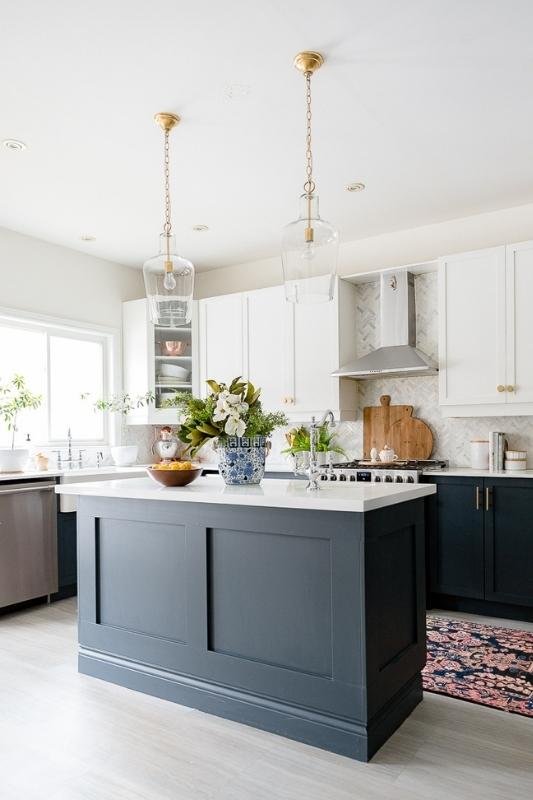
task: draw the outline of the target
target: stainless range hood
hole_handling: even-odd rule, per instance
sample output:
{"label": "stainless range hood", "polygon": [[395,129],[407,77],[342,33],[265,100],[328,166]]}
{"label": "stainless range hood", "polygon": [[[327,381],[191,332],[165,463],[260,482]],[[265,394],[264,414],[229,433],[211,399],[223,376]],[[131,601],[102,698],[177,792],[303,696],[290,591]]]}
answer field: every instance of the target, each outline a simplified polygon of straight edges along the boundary
{"label": "stainless range hood", "polygon": [[369,379],[383,377],[411,377],[433,375],[437,373],[437,365],[425,354],[416,348],[416,327],[414,275],[406,270],[390,270],[380,274],[380,312],[381,346],[370,353],[340,368],[332,375],[357,379]]}

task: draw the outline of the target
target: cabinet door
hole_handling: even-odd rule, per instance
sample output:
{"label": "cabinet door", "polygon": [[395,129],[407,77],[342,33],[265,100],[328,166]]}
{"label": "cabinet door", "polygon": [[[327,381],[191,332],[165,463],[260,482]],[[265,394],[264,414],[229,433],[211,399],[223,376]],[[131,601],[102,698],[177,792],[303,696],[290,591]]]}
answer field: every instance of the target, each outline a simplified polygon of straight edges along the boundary
{"label": "cabinet door", "polygon": [[339,407],[338,387],[340,379],[330,376],[338,367],[338,290],[334,301],[315,305],[295,304],[292,333],[289,339],[291,343],[291,353],[293,364],[290,396],[293,400],[291,411],[304,413],[319,412],[329,408],[335,409]]}
{"label": "cabinet door", "polygon": [[243,331],[243,294],[232,294],[209,298],[200,301],[200,334],[200,394],[205,397],[208,392],[205,380],[210,379],[229,383],[233,378],[244,374],[244,355],[245,349]]}
{"label": "cabinet door", "polygon": [[507,348],[506,397],[508,403],[533,402],[533,333],[531,324],[533,292],[533,241],[507,247],[506,264],[507,325]]}
{"label": "cabinet door", "polygon": [[290,405],[288,383],[288,332],[293,311],[292,305],[286,302],[283,285],[261,290],[246,294],[244,299],[247,336],[247,360],[245,375],[254,385],[262,389],[261,402],[266,410],[286,410]]}
{"label": "cabinet door", "polygon": [[499,247],[447,257],[441,260],[439,267],[439,311],[440,405],[462,405],[505,404],[507,393],[504,389],[506,385],[505,306],[505,247]]}
{"label": "cabinet door", "polygon": [[484,535],[483,484],[482,479],[477,480],[456,478],[444,479],[435,480],[437,487],[437,494],[431,497],[427,505],[427,524],[429,555],[429,589],[432,593],[479,599],[484,598]]}
{"label": "cabinet door", "polygon": [[526,606],[533,606],[533,481],[526,479],[503,478],[505,479],[485,479],[486,503],[488,509],[485,513],[485,599]]}

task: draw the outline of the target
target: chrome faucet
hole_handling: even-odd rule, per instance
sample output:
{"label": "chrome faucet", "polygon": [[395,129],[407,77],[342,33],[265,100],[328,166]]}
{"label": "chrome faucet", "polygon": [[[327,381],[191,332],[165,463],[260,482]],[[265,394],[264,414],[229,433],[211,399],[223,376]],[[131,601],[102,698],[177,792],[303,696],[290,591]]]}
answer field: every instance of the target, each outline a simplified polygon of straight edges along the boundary
{"label": "chrome faucet", "polygon": [[69,426],[67,435],[68,439],[67,457],[62,459],[61,451],[57,450],[53,451],[57,454],[57,466],[60,471],[64,467],[69,470],[73,469],[77,466],[80,470],[83,466],[83,457],[84,449],[79,449],[77,458],[73,456],[71,428]]}
{"label": "chrome faucet", "polygon": [[308,483],[306,488],[308,492],[314,492],[320,489],[318,479],[319,475],[316,446],[317,446],[317,434],[319,429],[328,421],[331,428],[336,426],[333,411],[327,410],[323,415],[320,421],[317,423],[315,417],[312,417],[310,427],[310,445],[308,475]]}

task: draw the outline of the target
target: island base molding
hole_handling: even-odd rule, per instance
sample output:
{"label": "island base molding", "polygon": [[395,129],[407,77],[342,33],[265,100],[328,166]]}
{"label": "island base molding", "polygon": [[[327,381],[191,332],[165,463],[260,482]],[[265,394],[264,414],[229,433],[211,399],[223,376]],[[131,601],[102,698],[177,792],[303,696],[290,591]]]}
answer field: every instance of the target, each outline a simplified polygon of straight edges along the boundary
{"label": "island base molding", "polygon": [[78,659],[78,668],[80,673],[137,691],[298,741],[363,762],[369,761],[423,698],[421,675],[417,675],[393,697],[367,725],[360,724],[271,700],[173,673],[80,647]]}

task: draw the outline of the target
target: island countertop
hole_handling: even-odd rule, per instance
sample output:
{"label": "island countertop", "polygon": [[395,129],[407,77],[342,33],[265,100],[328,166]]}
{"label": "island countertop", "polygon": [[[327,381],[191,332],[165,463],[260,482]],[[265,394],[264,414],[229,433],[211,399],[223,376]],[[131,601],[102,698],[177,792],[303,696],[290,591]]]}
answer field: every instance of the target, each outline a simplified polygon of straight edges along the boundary
{"label": "island countertop", "polygon": [[304,482],[295,480],[265,480],[261,485],[249,486],[226,486],[220,476],[203,476],[188,486],[167,488],[160,486],[148,477],[57,486],[55,491],[59,494],[122,499],[132,499],[179,502],[299,509],[312,509],[326,511],[365,512],[425,497],[436,492],[436,487],[432,484],[393,485],[363,483],[339,486],[324,485],[315,493],[307,493]]}

